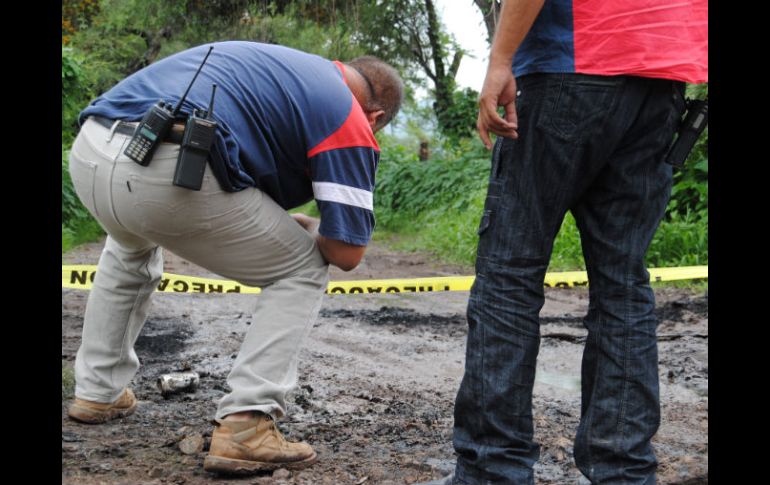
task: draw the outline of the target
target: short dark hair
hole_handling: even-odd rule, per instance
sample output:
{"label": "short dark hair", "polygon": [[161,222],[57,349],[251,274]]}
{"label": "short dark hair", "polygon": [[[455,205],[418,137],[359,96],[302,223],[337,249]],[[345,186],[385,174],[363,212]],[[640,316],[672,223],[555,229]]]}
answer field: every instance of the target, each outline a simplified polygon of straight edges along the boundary
{"label": "short dark hair", "polygon": [[387,125],[399,111],[403,98],[404,85],[398,73],[394,68],[377,57],[368,55],[356,58],[346,63],[358,71],[367,83],[372,97],[364,108],[366,111],[382,110],[386,113],[378,121],[375,131]]}

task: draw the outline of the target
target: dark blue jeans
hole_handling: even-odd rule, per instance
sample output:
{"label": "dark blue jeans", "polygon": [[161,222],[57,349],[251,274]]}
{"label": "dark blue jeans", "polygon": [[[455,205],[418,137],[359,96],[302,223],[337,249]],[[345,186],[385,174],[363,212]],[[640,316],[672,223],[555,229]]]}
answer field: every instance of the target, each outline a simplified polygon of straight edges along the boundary
{"label": "dark blue jeans", "polygon": [[544,303],[544,278],[556,235],[568,209],[576,218],[589,278],[590,305],[583,324],[589,330],[582,360],[582,412],[574,448],[576,466],[595,484],[654,484],[657,464],[650,441],[660,421],[655,304],[643,259],[670,197],[673,169],[662,161],[684,110],[684,83],[624,76],[612,77],[566,74],[537,74],[518,78],[519,140],[499,138],[495,144],[488,193],[480,226],[475,280],[467,309],[469,327],[465,372],[455,404],[454,446],[458,456],[455,479],[464,484],[534,484],[533,466],[539,457],[539,447],[533,440],[532,395],[539,344],[539,313]]}

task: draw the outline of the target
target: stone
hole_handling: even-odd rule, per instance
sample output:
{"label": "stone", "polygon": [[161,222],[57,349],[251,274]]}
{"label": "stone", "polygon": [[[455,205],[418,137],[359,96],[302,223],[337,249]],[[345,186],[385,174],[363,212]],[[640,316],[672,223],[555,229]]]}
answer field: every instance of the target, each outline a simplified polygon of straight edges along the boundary
{"label": "stone", "polygon": [[285,468],[281,468],[273,472],[272,478],[275,479],[287,479],[291,477],[291,472]]}
{"label": "stone", "polygon": [[192,455],[197,454],[203,451],[204,443],[204,438],[199,434],[194,434],[187,436],[179,442],[179,448],[181,452],[187,455]]}

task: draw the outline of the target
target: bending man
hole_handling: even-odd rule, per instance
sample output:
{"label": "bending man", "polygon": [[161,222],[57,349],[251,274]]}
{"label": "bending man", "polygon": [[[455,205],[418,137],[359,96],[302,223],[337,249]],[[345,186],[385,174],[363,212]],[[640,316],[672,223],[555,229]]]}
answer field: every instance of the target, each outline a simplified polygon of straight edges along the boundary
{"label": "bending man", "polygon": [[[98,423],[133,413],[137,402],[128,385],[140,365],[133,346],[145,322],[151,296],[162,276],[162,247],[213,272],[246,285],[262,287],[252,322],[227,380],[232,391],[221,399],[216,413],[217,427],[203,468],[213,471],[246,472],[283,467],[297,469],[315,462],[316,454],[307,443],[287,443],[273,422],[286,413],[285,395],[296,385],[298,352],[318,313],[328,280],[328,262],[348,271],[360,262],[374,227],[373,194],[379,151],[374,135],[396,115],[402,99],[402,81],[390,66],[372,57],[362,57],[345,64],[275,45],[237,41],[216,43],[180,111],[207,110],[213,83],[218,86],[213,116],[218,126],[200,192],[173,185],[183,121],[172,129],[147,166],[141,166],[123,154],[139,120],[159,99],[176,106],[210,46],[200,46],[167,57],[133,74],[91,103],[80,115],[82,127],[70,154],[70,174],[78,196],[108,234],[86,309],[82,341],[75,364],[76,399],[69,409],[69,417],[87,423]],[[290,215],[286,212],[315,198],[322,220]]]}

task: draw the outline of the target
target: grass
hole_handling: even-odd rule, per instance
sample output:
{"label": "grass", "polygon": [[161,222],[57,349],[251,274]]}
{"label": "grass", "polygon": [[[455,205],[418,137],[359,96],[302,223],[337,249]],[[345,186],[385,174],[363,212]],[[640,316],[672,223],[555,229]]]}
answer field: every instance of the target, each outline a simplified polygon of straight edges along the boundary
{"label": "grass", "polygon": [[77,246],[81,244],[98,240],[105,234],[102,228],[94,219],[89,218],[87,219],[79,219],[71,222],[67,225],[62,224],[62,255]]}
{"label": "grass", "polygon": [[695,293],[708,293],[708,280],[698,279],[700,280],[680,280],[661,282],[651,282],[651,288],[684,288],[692,290]]}
{"label": "grass", "polygon": [[296,208],[289,210],[289,214],[302,213],[309,216],[318,218],[320,215],[315,200],[311,200],[305,204]]}
{"label": "grass", "polygon": [[62,362],[62,401],[70,399],[74,396],[75,380],[74,373],[74,369],[63,361]]}
{"label": "grass", "polygon": [[[383,243],[395,250],[427,253],[437,261],[464,265],[473,268],[478,240],[477,230],[483,207],[484,193],[479,193],[463,211],[458,212],[435,209],[422,213],[405,212],[400,214],[389,213],[383,218],[387,223],[378,225],[372,240]],[[708,219],[698,220],[692,217],[662,222],[650,246],[646,259],[648,267],[666,267],[708,265]],[[548,272],[571,271],[581,271],[585,269],[579,233],[573,216],[568,213],[555,240]],[[707,290],[708,280],[681,280],[677,281],[655,283],[655,287],[683,287]]]}
{"label": "grass", "polygon": [[[374,239],[380,232],[385,240],[391,239],[387,234],[396,234],[400,236],[394,244],[395,249],[414,251],[420,250],[432,253],[439,259],[447,262],[474,265],[478,239],[477,230],[483,203],[477,199],[465,211],[458,213],[437,209],[421,214],[408,212],[397,216],[389,215],[387,225],[378,225]],[[708,265],[708,242],[707,221],[690,219],[662,222],[648,250],[647,264],[652,267]],[[554,244],[549,271],[572,271],[585,269],[579,233],[573,216],[568,213],[556,238]]]}
{"label": "grass", "polygon": [[652,267],[708,265],[708,217],[698,219],[693,214],[682,217],[676,217],[671,220],[662,222],[651,244],[647,254],[648,265]]}
{"label": "grass", "polygon": [[416,214],[409,212],[392,216],[387,220],[387,224],[378,224],[375,235],[381,232],[398,235],[398,238],[390,237],[394,249],[411,252],[418,251],[432,254],[442,262],[472,266],[475,261],[476,246],[478,242],[477,230],[483,205],[483,196],[472,199],[468,207],[461,211],[446,212],[441,208],[432,209],[422,214]]}
{"label": "grass", "polygon": [[565,217],[560,230],[554,242],[551,259],[548,271],[580,271],[585,270],[585,265],[581,247],[580,235],[574,218],[569,212]]}

